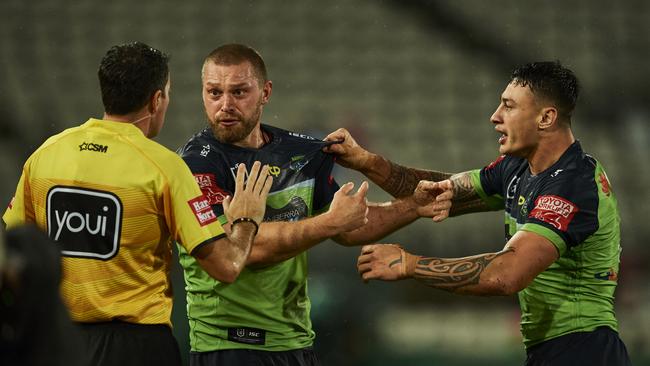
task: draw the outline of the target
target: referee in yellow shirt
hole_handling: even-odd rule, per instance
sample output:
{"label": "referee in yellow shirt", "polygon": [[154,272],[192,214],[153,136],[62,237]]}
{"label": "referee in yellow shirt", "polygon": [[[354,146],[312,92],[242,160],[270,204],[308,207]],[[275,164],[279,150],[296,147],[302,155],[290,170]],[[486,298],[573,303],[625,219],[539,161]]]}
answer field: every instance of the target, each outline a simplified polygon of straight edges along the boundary
{"label": "referee in yellow shirt", "polygon": [[[226,235],[186,165],[176,154],[150,139],[157,135],[162,127],[169,102],[170,81],[167,55],[142,43],[137,42],[111,47],[102,59],[98,73],[105,112],[102,119],[90,119],[85,123],[52,136],[31,155],[25,164],[15,195],[3,217],[8,228],[33,222],[59,245],[62,257],[62,296],[73,320],[81,325],[83,345],[78,356],[86,365],[180,365],[180,352],[171,332],[172,291],[170,278],[171,242],[175,240],[197,259],[203,270],[220,281],[228,283],[236,279],[244,265],[265,210],[265,202],[272,181],[267,168],[255,162],[248,173],[242,165],[237,173],[237,186],[233,197],[227,201],[227,215],[233,226],[232,234]],[[246,184],[243,176],[249,173]]]}

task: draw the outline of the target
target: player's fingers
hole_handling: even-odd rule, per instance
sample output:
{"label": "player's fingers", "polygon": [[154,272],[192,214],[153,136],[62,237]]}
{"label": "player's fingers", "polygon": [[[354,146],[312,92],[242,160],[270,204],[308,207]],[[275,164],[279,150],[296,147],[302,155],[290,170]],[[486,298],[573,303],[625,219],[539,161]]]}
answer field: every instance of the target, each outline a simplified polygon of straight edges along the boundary
{"label": "player's fingers", "polygon": [[260,194],[263,188],[267,178],[269,177],[269,165],[265,164],[261,169],[254,188],[253,193]]}
{"label": "player's fingers", "polygon": [[246,172],[246,166],[244,163],[240,163],[237,169],[237,173],[235,181],[235,191],[237,192],[241,192],[244,188],[244,183]]}
{"label": "player's fingers", "polygon": [[372,270],[372,264],[370,263],[363,263],[357,265],[358,272],[361,274],[363,274]]}
{"label": "player's fingers", "polygon": [[450,200],[443,200],[439,201],[435,201],[428,206],[434,211],[441,211],[448,210],[450,209],[452,205],[452,201]]}
{"label": "player's fingers", "polygon": [[372,261],[372,254],[362,254],[358,257],[357,262],[357,266],[361,265],[365,263],[368,263]]}
{"label": "player's fingers", "polygon": [[378,278],[374,271],[369,271],[362,274],[362,278],[365,283],[369,282],[370,280]]}
{"label": "player's fingers", "polygon": [[435,222],[440,222],[446,219],[449,215],[449,211],[443,211],[432,217],[432,220]]}
{"label": "player's fingers", "polygon": [[326,146],[322,149],[325,153],[343,154],[345,153],[345,149],[341,145],[340,143],[336,143],[338,144],[333,144]]}
{"label": "player's fingers", "polygon": [[224,210],[224,212],[227,212],[229,209],[231,201],[231,196],[229,195],[227,195],[223,201],[222,203]]}
{"label": "player's fingers", "polygon": [[251,169],[248,175],[248,180],[247,178],[245,189],[250,192],[255,192],[255,186],[257,181],[259,177],[259,173],[261,168],[261,164],[259,161],[255,161],[253,164]]}
{"label": "player's fingers", "polygon": [[273,181],[273,177],[269,175],[265,178],[264,184],[260,193],[260,195],[267,196],[270,191]]}
{"label": "player's fingers", "polygon": [[453,199],[453,191],[451,190],[444,190],[443,192],[439,194],[436,198],[436,201],[445,201]]}
{"label": "player's fingers", "polygon": [[446,179],[448,180],[445,180],[438,182],[441,189],[448,190],[453,190],[453,183],[450,179]]}
{"label": "player's fingers", "polygon": [[424,191],[428,191],[433,190],[437,188],[437,183],[432,181],[422,180],[420,181],[419,182],[417,188]]}
{"label": "player's fingers", "polygon": [[344,140],[347,130],[343,128],[340,128],[335,131],[327,135],[324,139],[325,141],[329,141]]}
{"label": "player's fingers", "polygon": [[352,182],[347,182],[347,183],[340,187],[336,194],[339,194],[348,195],[348,194],[354,187],[354,183]]}
{"label": "player's fingers", "polygon": [[355,195],[360,198],[364,198],[365,199],[369,186],[368,182],[367,181],[363,181]]}
{"label": "player's fingers", "polygon": [[364,245],[361,249],[361,254],[369,254],[373,252],[376,246],[371,244],[372,245]]}

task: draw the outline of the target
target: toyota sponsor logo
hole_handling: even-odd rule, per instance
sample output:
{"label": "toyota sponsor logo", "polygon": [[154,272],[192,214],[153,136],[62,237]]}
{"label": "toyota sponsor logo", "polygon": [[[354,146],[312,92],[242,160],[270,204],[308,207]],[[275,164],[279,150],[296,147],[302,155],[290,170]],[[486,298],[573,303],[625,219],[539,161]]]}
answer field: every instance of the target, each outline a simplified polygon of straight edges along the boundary
{"label": "toyota sponsor logo", "polygon": [[570,202],[560,197],[554,196],[540,196],[536,201],[536,208],[542,210],[552,211],[561,215],[566,218],[575,210],[575,206]]}
{"label": "toyota sponsor logo", "polygon": [[579,211],[579,209],[576,205],[564,198],[553,195],[543,195],[536,198],[534,209],[530,212],[529,217],[534,218],[549,223],[559,230],[566,231],[575,213]]}

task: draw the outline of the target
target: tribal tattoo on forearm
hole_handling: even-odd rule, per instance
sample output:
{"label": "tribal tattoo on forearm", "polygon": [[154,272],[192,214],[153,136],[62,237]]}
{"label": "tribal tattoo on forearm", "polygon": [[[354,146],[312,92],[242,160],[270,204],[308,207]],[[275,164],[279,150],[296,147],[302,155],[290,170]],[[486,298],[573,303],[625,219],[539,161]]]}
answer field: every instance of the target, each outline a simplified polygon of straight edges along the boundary
{"label": "tribal tattoo on forearm", "polygon": [[470,285],[475,285],[479,283],[481,274],[493,260],[502,255],[513,250],[505,248],[502,252],[479,255],[465,258],[448,259],[429,257],[418,260],[415,271],[415,279],[429,286],[451,292],[455,292],[458,290]]}
{"label": "tribal tattoo on forearm", "polygon": [[452,207],[450,211],[450,216],[455,216],[467,213],[488,211],[490,208],[478,195],[475,190],[471,181],[470,173],[468,172],[455,174],[450,178],[453,184],[453,189],[454,195]]}
{"label": "tribal tattoo on forearm", "polygon": [[454,202],[463,202],[477,198],[471,179],[469,172],[464,172],[462,173],[455,174],[450,178],[453,184]]}
{"label": "tribal tattoo on forearm", "polygon": [[420,180],[441,181],[450,178],[453,174],[434,171],[430,171],[404,167],[398,164],[389,161],[390,165],[390,173],[388,177],[380,186],[388,193],[397,198],[409,196],[414,192]]}

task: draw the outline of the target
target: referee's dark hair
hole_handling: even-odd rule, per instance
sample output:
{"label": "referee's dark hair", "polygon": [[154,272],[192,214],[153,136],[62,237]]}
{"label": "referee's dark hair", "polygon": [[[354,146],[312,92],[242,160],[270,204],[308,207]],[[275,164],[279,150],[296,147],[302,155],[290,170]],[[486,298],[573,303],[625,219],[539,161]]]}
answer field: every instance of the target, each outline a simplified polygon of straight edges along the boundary
{"label": "referee's dark hair", "polygon": [[210,61],[218,65],[237,65],[248,61],[253,67],[253,69],[260,85],[264,85],[268,79],[265,63],[259,53],[254,49],[245,45],[232,43],[223,45],[210,52],[210,54],[204,59],[204,65]]}
{"label": "referee's dark hair", "polygon": [[511,82],[522,87],[528,86],[535,97],[553,103],[557,109],[559,118],[570,125],[572,113],[576,105],[580,89],[578,80],[573,71],[565,67],[558,61],[546,61],[529,63],[518,67],[513,70],[511,76]]}
{"label": "referee's dark hair", "polygon": [[98,72],[103,104],[107,114],[124,115],[137,111],[144,106],[157,90],[161,90],[164,96],[165,88],[169,75],[169,69],[168,64],[169,56],[158,50],[140,42],[135,42],[126,44],[113,46],[106,53],[101,61]]}

